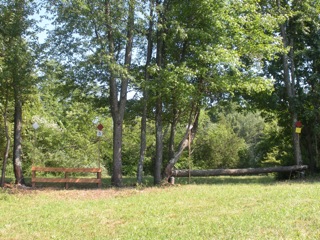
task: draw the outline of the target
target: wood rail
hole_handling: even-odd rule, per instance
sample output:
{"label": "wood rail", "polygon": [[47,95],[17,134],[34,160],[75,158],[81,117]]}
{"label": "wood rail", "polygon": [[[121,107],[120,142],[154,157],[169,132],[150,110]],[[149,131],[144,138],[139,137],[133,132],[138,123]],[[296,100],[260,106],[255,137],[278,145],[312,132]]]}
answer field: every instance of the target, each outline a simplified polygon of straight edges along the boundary
{"label": "wood rail", "polygon": [[274,167],[254,168],[232,169],[218,169],[196,170],[190,170],[186,169],[180,170],[174,170],[172,176],[177,177],[184,177],[193,176],[201,177],[212,176],[216,176],[229,175],[231,176],[250,175],[266,173],[279,172],[286,172],[303,171],[308,169],[308,165],[295,165],[293,166],[280,166]]}
{"label": "wood rail", "polygon": [[[32,167],[32,180],[31,178],[32,187],[35,187],[35,184],[40,182],[44,182],[49,183],[47,182],[56,183],[65,183],[65,188],[68,189],[69,187],[69,183],[96,183],[99,188],[101,188],[102,184],[101,173],[102,172],[100,168],[71,168],[51,167]],[[37,178],[36,176],[36,172],[60,172],[64,173],[64,178],[43,178],[45,177]],[[95,173],[97,174],[97,178],[69,178],[69,173]]]}

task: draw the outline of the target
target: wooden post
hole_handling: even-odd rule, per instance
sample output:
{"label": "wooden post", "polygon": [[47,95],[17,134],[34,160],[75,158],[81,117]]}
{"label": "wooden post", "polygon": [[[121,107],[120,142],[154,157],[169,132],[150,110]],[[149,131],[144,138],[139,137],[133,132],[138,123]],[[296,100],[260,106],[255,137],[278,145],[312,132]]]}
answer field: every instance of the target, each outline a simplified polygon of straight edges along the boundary
{"label": "wooden post", "polygon": [[34,170],[32,170],[32,185],[33,189],[35,186],[35,182],[33,181],[36,177],[36,171]]}
{"label": "wooden post", "polygon": [[100,169],[101,155],[101,137],[98,137],[99,141],[98,139],[98,166]]}
{"label": "wooden post", "polygon": [[[67,181],[65,184],[65,188],[68,189],[69,185],[69,183]],[[68,177],[68,172],[65,172],[65,179],[69,178]]]}
{"label": "wooden post", "polygon": [[100,189],[102,186],[101,172],[102,171],[98,172],[97,173],[97,179],[99,179],[100,180],[98,184],[97,184]]}
{"label": "wooden post", "polygon": [[188,149],[189,155],[188,154],[189,169],[189,174],[188,179],[189,185],[191,181],[191,129],[189,125],[189,135],[188,145]]}

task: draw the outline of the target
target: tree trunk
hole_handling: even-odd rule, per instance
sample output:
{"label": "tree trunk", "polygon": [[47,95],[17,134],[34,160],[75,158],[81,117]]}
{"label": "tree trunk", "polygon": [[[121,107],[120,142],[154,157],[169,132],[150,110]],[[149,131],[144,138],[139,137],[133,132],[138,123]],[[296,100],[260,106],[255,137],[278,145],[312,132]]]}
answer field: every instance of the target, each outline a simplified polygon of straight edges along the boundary
{"label": "tree trunk", "polygon": [[142,183],[143,175],[144,163],[146,151],[146,139],[147,113],[147,95],[144,89],[143,99],[144,98],[143,110],[142,114],[141,123],[140,144],[140,156],[137,169],[137,183],[140,184]]}
{"label": "tree trunk", "polygon": [[[160,184],[162,179],[161,174],[162,169],[163,153],[163,137],[162,114],[162,98],[161,93],[162,92],[158,91],[156,101],[155,121],[156,135],[156,153],[154,165],[154,185]],[[156,63],[160,70],[163,66],[163,54],[164,50],[163,41],[163,35],[164,31],[163,29],[164,15],[163,11],[160,6],[162,1],[161,0],[157,0],[156,3],[158,11],[158,21],[157,40],[157,44]],[[157,80],[160,87],[162,79],[159,74]]]}
{"label": "tree trunk", "polygon": [[[178,109],[177,97],[176,97],[174,93],[171,98],[172,100],[172,116],[170,132],[169,145],[169,159],[170,159],[174,158],[175,154],[175,143],[176,127],[178,123],[179,115],[183,110],[182,111]],[[187,41],[184,41],[182,50],[179,61],[179,64],[184,63],[186,52],[187,45]],[[175,84],[172,88],[172,92],[175,92],[176,90],[176,86]]]}
{"label": "tree trunk", "polygon": [[[285,52],[282,57],[283,65],[284,77],[284,81],[287,95],[289,104],[288,108],[291,115],[291,120],[292,136],[294,152],[295,164],[302,164],[302,160],[301,153],[299,134],[295,132],[295,125],[298,120],[297,113],[295,109],[295,77],[294,56],[293,41],[292,39],[289,45],[286,23],[280,25],[282,40],[284,48],[290,47],[290,62],[288,56]],[[280,10],[280,1],[278,0],[277,3]]]}
{"label": "tree trunk", "polygon": [[[194,117],[193,121],[189,121],[188,127],[184,136],[178,147],[178,149],[170,160],[167,166],[166,167],[164,174],[164,178],[167,182],[172,175],[172,172],[175,165],[179,159],[184,150],[189,146],[194,139],[195,137],[198,126],[199,117],[200,113],[200,110],[197,106],[194,112]],[[192,117],[192,112],[191,115]]]}
{"label": "tree trunk", "polygon": [[300,141],[300,134],[296,133],[295,131],[296,127],[296,123],[298,120],[298,115],[296,109],[295,103],[296,95],[296,86],[295,88],[296,83],[295,70],[294,51],[294,46],[293,41],[291,38],[290,45],[290,56],[291,66],[290,70],[291,76],[291,92],[292,96],[291,109],[292,114],[293,134],[294,154],[295,162],[296,165],[301,165],[302,163],[302,159]]}
{"label": "tree trunk", "polygon": [[152,45],[153,22],[154,0],[150,0],[150,12],[149,16],[150,18],[149,22],[149,26],[147,38],[148,43],[147,48],[147,53],[145,71],[145,84],[143,87],[143,108],[141,122],[141,128],[140,141],[141,139],[140,148],[140,156],[138,164],[137,173],[137,180],[138,184],[142,184],[144,162],[146,151],[147,146],[146,143],[146,139],[147,117],[147,112],[148,104],[147,106],[148,98],[148,92],[146,88],[147,83],[148,84],[150,77],[148,72],[148,68],[151,63],[153,43]]}
{"label": "tree trunk", "polygon": [[[121,80],[121,84],[120,97],[118,101],[118,90],[117,86],[116,77],[112,66],[111,66],[109,82],[110,88],[110,102],[114,128],[113,131],[113,172],[111,180],[112,185],[118,187],[122,186],[122,160],[121,156],[122,148],[122,132],[124,115],[127,98],[128,78],[127,74],[120,76]],[[129,72],[131,63],[132,55],[133,34],[134,26],[134,18],[135,0],[130,0],[129,4],[127,28],[127,39],[124,60],[124,64],[127,69],[128,74]],[[106,5],[105,11],[106,15],[106,19],[108,30],[107,34],[108,36],[109,55],[111,58],[111,65],[117,64],[114,58],[115,51],[114,44],[113,28],[112,24],[110,8],[110,2],[106,1]]]}
{"label": "tree trunk", "polygon": [[113,186],[120,187],[122,186],[122,133],[123,121],[124,120],[121,119],[117,120],[113,120],[113,170],[111,179],[111,183]]}
{"label": "tree trunk", "polygon": [[[110,96],[110,105],[113,122],[113,168],[111,180],[111,185],[116,186],[122,186],[122,161],[121,157],[122,135],[122,120],[119,114],[117,85],[115,77],[112,66],[111,67],[109,80]],[[113,28],[112,24],[110,7],[110,2],[106,0],[106,6],[105,10],[106,18],[108,42],[109,53],[110,59],[110,65],[116,64],[114,58],[114,47]]]}
{"label": "tree trunk", "polygon": [[[9,133],[8,124],[8,115],[7,117],[8,109],[9,89],[8,85],[6,85],[7,87],[6,89],[3,113],[4,130],[6,141],[6,146],[4,154],[2,169],[0,186],[4,188],[6,171],[6,166],[8,161],[10,148],[10,143],[11,141]],[[8,83],[9,82],[5,83],[8,84]]]}
{"label": "tree trunk", "polygon": [[157,102],[156,105],[156,154],[154,166],[154,183],[155,185],[160,184],[162,178],[161,175],[162,168],[163,154],[163,140],[162,121],[162,105],[161,96],[158,96]]}
{"label": "tree trunk", "polygon": [[177,122],[178,116],[177,118],[178,112],[176,104],[176,100],[174,96],[172,98],[173,104],[172,117],[170,130],[169,147],[169,159],[172,159],[174,157],[175,151],[174,147],[175,143],[175,139],[176,127],[178,120]]}
{"label": "tree trunk", "polygon": [[6,166],[8,161],[10,146],[10,142],[11,142],[9,134],[7,119],[7,100],[5,104],[3,118],[4,116],[4,127],[6,142],[6,146],[4,154],[2,170],[1,179],[0,187],[4,187],[5,181]]}
{"label": "tree trunk", "polygon": [[[6,136],[6,147],[4,155],[2,170],[1,179],[1,187],[4,187],[5,181],[6,171],[6,167],[8,160],[10,148],[10,142],[11,142],[10,138]],[[6,134],[7,136],[7,133]]]}
{"label": "tree trunk", "polygon": [[15,178],[15,182],[16,184],[25,185],[25,183],[22,168],[22,146],[21,142],[22,122],[22,104],[20,99],[16,96],[15,102],[14,123],[14,146],[13,159],[13,163]]}
{"label": "tree trunk", "polygon": [[308,169],[308,165],[296,165],[292,166],[281,166],[277,167],[259,168],[234,169],[219,169],[197,170],[191,170],[190,173],[188,169],[182,170],[175,170],[172,172],[172,176],[179,177],[188,177],[189,175],[194,176],[202,177],[211,176],[221,176],[226,175],[228,176],[251,175],[267,173],[280,172],[287,172],[302,171]]}

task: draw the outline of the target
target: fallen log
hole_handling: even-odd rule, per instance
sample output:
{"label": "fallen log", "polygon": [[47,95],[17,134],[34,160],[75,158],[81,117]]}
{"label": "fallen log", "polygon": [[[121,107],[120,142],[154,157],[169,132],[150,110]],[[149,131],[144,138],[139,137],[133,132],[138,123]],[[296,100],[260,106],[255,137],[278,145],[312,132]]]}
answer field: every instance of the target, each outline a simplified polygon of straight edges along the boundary
{"label": "fallen log", "polygon": [[248,175],[252,175],[265,173],[282,172],[287,172],[302,171],[307,169],[309,167],[306,165],[295,165],[293,166],[282,166],[274,167],[254,168],[232,169],[218,169],[196,170],[190,170],[190,174],[188,169],[178,170],[173,170],[172,172],[172,176],[177,177],[186,177],[193,176],[203,177],[208,176],[217,176],[228,175],[233,176]]}

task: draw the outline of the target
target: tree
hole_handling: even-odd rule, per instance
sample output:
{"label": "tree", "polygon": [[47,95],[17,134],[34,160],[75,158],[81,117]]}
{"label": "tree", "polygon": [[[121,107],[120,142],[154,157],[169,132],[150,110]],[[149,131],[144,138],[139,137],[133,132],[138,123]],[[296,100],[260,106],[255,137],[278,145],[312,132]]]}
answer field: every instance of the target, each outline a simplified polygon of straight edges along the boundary
{"label": "tree", "polygon": [[[238,97],[239,102],[244,98],[240,96],[246,93],[260,92],[270,88],[270,82],[265,77],[261,77],[257,71],[257,67],[264,58],[270,59],[280,49],[279,40],[271,34],[277,25],[276,18],[260,11],[260,7],[251,1],[222,1],[218,2],[210,1],[189,1],[182,6],[178,1],[171,1],[169,14],[166,14],[167,22],[166,40],[164,44],[166,48],[166,59],[169,59],[166,69],[168,78],[176,81],[169,86],[179,86],[171,90],[175,93],[170,103],[173,108],[166,107],[172,111],[170,116],[174,116],[177,109],[182,109],[189,114],[188,126],[193,125],[192,131],[187,130],[183,138],[179,143],[176,151],[166,168],[166,176],[170,176],[170,171],[177,162],[182,152],[194,138],[197,129],[199,116],[201,107],[216,101],[222,101],[226,98]],[[190,107],[185,109],[186,102],[191,102]],[[179,67],[184,74],[177,75]],[[178,94],[179,98],[173,98]],[[187,94],[183,95],[184,90]],[[178,99],[179,103],[174,101]]]}
{"label": "tree", "polygon": [[[161,174],[163,161],[163,121],[162,117],[163,111],[163,97],[161,91],[159,87],[159,90],[155,91],[156,100],[155,101],[155,118],[156,140],[156,150],[154,164],[154,184],[158,184],[161,182],[162,178]],[[165,19],[167,3],[169,1],[163,0],[156,0],[157,17],[158,21],[157,20],[156,47],[156,65],[159,70],[161,70],[165,64],[165,58],[164,54],[165,50],[164,43],[164,37],[166,29],[165,28]],[[163,76],[161,76],[161,71],[159,71],[157,77],[155,78],[157,87],[163,85]]]}
{"label": "tree", "polygon": [[9,108],[10,108],[9,103],[10,96],[9,95],[9,90],[10,88],[8,84],[8,78],[5,77],[2,71],[1,71],[0,75],[2,80],[0,86],[3,91],[1,95],[1,103],[0,108],[3,118],[3,124],[5,139],[6,139],[5,148],[2,165],[1,179],[0,186],[4,188],[5,180],[6,168],[9,156],[10,147],[11,139],[9,132],[9,120],[8,122]]}
{"label": "tree", "polygon": [[[291,115],[293,140],[294,156],[296,165],[302,164],[301,150],[300,147],[299,134],[295,133],[295,125],[298,120],[298,117],[295,104],[296,94],[296,84],[295,65],[295,61],[293,57],[294,53],[293,45],[294,41],[292,37],[290,41],[288,38],[287,28],[288,22],[285,22],[280,25],[280,29],[283,43],[283,46],[285,49],[289,47],[289,57],[287,52],[282,55],[283,67],[283,81],[284,81],[289,105],[288,107]],[[281,14],[282,11],[281,8],[280,0],[277,0],[277,4]]]}
{"label": "tree", "polygon": [[147,38],[146,61],[144,71],[144,84],[142,84],[143,98],[143,102],[141,122],[140,146],[140,153],[138,165],[137,170],[137,180],[138,184],[142,183],[143,168],[145,160],[146,155],[147,141],[146,137],[147,135],[147,122],[148,102],[149,96],[147,86],[150,79],[150,75],[148,69],[151,63],[153,50],[153,45],[154,45],[152,40],[153,34],[154,18],[153,20],[155,0],[149,0],[149,14],[147,18],[148,20]]}
{"label": "tree", "polygon": [[[273,2],[265,1],[263,4],[264,8],[271,14],[280,16],[279,26],[274,33],[282,36],[282,44],[284,49],[278,57],[267,63],[268,67],[265,68],[265,74],[267,74],[275,79],[275,91],[270,99],[265,101],[265,107],[273,111],[278,117],[280,126],[284,127],[283,138],[291,134],[291,140],[286,143],[292,148],[288,153],[292,158],[285,164],[301,164],[302,161],[310,164],[310,168],[313,172],[316,167],[318,159],[317,154],[318,148],[317,144],[318,134],[317,125],[318,111],[313,107],[318,104],[314,97],[314,90],[317,85],[318,67],[317,59],[314,54],[317,54],[317,50],[319,35],[319,2],[315,1],[281,1]],[[303,122],[303,130],[300,135],[295,132],[295,125],[298,120]]]}
{"label": "tree", "polygon": [[[118,186],[122,186],[122,161],[121,157],[122,141],[122,133],[123,123],[125,108],[127,97],[127,93],[129,77],[127,74],[129,73],[132,57],[132,48],[133,40],[134,22],[135,0],[128,0],[128,13],[127,26],[126,33],[127,31],[126,40],[124,62],[124,68],[128,71],[125,75],[120,77],[121,81],[121,88],[120,95],[118,98],[117,82],[116,75],[116,71],[111,67],[111,71],[109,81],[110,87],[110,91],[111,111],[114,124],[113,147],[113,173],[111,181],[113,185]],[[106,1],[106,19],[108,31],[108,42],[111,64],[115,64],[114,59],[115,55],[114,45],[115,45],[113,32],[114,28],[111,18],[112,19],[111,7],[110,2]]]}
{"label": "tree", "polygon": [[287,38],[290,43],[289,61],[292,78],[294,78],[295,96],[294,106],[300,121],[303,123],[303,131],[300,137],[295,141],[301,143],[301,152],[303,152],[303,161],[309,164],[311,171],[316,171],[317,166],[319,161],[319,157],[317,153],[319,148],[317,142],[319,138],[319,132],[317,128],[319,114],[316,107],[318,104],[318,97],[314,98],[315,94],[314,90],[317,85],[317,79],[319,75],[317,56],[319,52],[318,46],[319,42],[319,30],[320,22],[318,17],[320,12],[320,5],[318,1],[306,1],[302,2],[298,1],[292,1],[291,10],[293,14],[287,20]]}
{"label": "tree", "polygon": [[[56,29],[52,33],[51,44],[54,49],[53,53],[59,62],[61,55],[71,60],[67,63],[64,63],[70,74],[68,83],[72,80],[71,85],[80,88],[84,87],[87,91],[91,92],[97,90],[96,97],[104,101],[108,98],[111,113],[113,120],[113,157],[112,184],[115,186],[122,186],[122,161],[121,159],[123,122],[127,97],[128,84],[131,78],[130,74],[133,48],[134,30],[134,21],[136,1],[132,0],[126,1],[116,1],[110,0],[104,2],[98,1],[61,1],[57,0],[49,3],[48,7],[55,16]],[[90,71],[88,66],[91,66]]]}
{"label": "tree", "polygon": [[[4,79],[7,83],[6,87],[8,91],[12,91],[14,106],[14,136],[13,159],[13,164],[16,182],[18,184],[25,184],[22,168],[22,146],[21,142],[22,124],[22,107],[24,98],[29,92],[31,87],[34,83],[33,79],[31,75],[33,65],[32,60],[32,56],[29,51],[27,42],[24,38],[30,23],[27,19],[30,13],[32,8],[29,1],[19,0],[14,1],[4,1],[1,6],[1,10],[2,15],[1,20],[1,33],[3,41],[3,45],[4,65],[3,69],[4,75]],[[9,142],[9,135],[7,134],[7,149]],[[9,93],[6,95],[8,100]]]}

